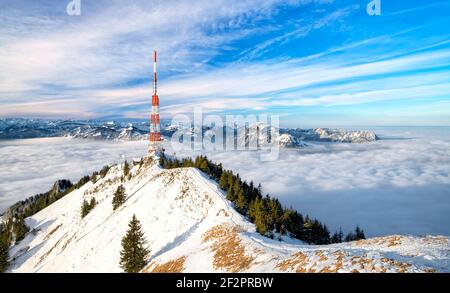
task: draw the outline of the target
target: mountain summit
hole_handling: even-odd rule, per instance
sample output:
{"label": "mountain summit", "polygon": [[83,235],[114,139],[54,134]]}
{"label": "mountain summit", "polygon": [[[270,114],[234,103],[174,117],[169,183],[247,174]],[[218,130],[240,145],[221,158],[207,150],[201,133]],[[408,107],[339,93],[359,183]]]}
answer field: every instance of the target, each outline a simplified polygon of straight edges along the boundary
{"label": "mountain summit", "polygon": [[[127,231],[128,224],[134,215],[140,220],[149,252],[143,272],[425,272],[448,271],[450,239],[446,237],[429,236],[425,237],[399,236],[389,236],[338,244],[324,245],[310,245],[284,235],[271,239],[257,233],[253,224],[237,212],[217,183],[196,168],[162,169],[156,156],[149,156],[140,161],[111,167],[104,176],[88,182],[32,216],[25,219],[26,224],[30,229],[24,239],[10,249],[11,263],[9,271],[14,272],[121,272],[120,261],[121,241]],[[125,201],[114,210],[112,202],[119,186],[124,186]],[[83,218],[79,212],[84,201],[95,203]]]}

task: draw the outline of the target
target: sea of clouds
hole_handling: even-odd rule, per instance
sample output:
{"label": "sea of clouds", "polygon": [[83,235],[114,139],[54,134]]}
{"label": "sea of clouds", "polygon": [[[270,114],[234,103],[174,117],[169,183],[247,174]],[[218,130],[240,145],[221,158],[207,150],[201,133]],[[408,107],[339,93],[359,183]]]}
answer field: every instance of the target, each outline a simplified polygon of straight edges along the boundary
{"label": "sea of clouds", "polygon": [[56,180],[65,178],[70,180],[74,183],[83,176],[99,170],[105,165],[122,162],[126,159],[143,156],[147,148],[146,142],[120,142],[85,140],[79,140],[62,137],[60,138],[48,138],[5,140],[0,140],[0,212],[17,201],[39,193],[48,191]]}
{"label": "sea of clouds", "polygon": [[[380,128],[375,130],[383,140],[368,144],[309,143],[309,147],[301,149],[282,149],[278,160],[262,162],[257,151],[206,153],[210,158],[239,173],[242,178],[262,183],[264,192],[279,198],[284,205],[293,207],[325,222],[333,231],[341,227],[347,232],[357,224],[364,228],[369,236],[392,234],[437,234],[450,235],[450,134],[450,128]],[[76,140],[65,138],[48,138],[44,139],[14,140],[0,142],[0,211],[18,200],[48,190],[57,178],[76,180],[83,175],[99,169],[106,163],[113,163],[144,155],[147,148],[146,142],[115,142]],[[177,156],[194,155],[194,152],[177,152]],[[166,152],[171,153],[169,145]]]}

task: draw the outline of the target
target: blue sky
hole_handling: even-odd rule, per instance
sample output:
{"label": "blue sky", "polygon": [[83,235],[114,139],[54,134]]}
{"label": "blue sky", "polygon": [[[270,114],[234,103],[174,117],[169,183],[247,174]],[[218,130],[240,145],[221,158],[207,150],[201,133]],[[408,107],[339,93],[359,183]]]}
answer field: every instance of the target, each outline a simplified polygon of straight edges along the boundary
{"label": "blue sky", "polygon": [[326,0],[254,1],[250,0],[164,1],[119,1],[81,0],[81,16],[66,15],[66,6],[69,0],[19,1],[0,0],[0,117],[86,118],[147,118],[150,109],[152,54],[154,47],[159,51],[159,90],[162,117],[168,118],[181,113],[190,114],[196,106],[205,112],[219,114],[252,114],[267,113],[280,115],[281,124],[287,126],[450,125],[450,4],[448,0],[418,1],[381,0],[381,16],[369,16],[365,9],[370,0]]}

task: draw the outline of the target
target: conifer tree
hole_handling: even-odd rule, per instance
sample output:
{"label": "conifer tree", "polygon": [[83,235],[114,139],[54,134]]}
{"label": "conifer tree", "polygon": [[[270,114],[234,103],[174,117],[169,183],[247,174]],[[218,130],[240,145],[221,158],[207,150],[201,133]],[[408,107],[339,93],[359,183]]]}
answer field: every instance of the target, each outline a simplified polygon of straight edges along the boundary
{"label": "conifer tree", "polygon": [[19,217],[13,224],[13,230],[15,237],[16,242],[21,241],[25,236],[29,229],[26,225],[24,220],[23,217]]}
{"label": "conifer tree", "polygon": [[100,172],[99,172],[103,179],[104,176],[105,177],[108,172],[110,168],[108,165],[107,165],[103,166],[103,167]]}
{"label": "conifer tree", "polygon": [[283,225],[287,231],[289,231],[292,235],[294,237],[298,239],[302,239],[303,235],[303,219],[302,215],[298,213],[298,212],[291,209],[286,209],[283,215]]}
{"label": "conifer tree", "polygon": [[257,191],[254,185],[253,181],[250,181],[249,188],[249,200],[252,200],[256,198],[257,196]]}
{"label": "conifer tree", "polygon": [[89,204],[85,199],[82,204],[81,211],[81,218],[83,218],[88,214],[89,210]]}
{"label": "conifer tree", "polygon": [[227,190],[228,186],[228,172],[223,172],[220,177],[219,182],[220,187],[224,190]]}
{"label": "conifer tree", "polygon": [[95,183],[97,182],[99,174],[96,170],[91,176],[91,179],[92,183],[96,184]]}
{"label": "conifer tree", "polygon": [[6,243],[0,242],[0,273],[3,273],[7,269],[9,265],[8,258],[8,246],[6,246]]}
{"label": "conifer tree", "polygon": [[307,215],[305,219],[303,227],[304,231],[304,235],[302,240],[308,243],[313,243],[313,239],[315,238],[313,234],[314,232],[314,222],[310,219],[308,215]]}
{"label": "conifer tree", "polygon": [[123,270],[128,273],[136,273],[140,271],[146,264],[146,258],[149,252],[146,246],[146,242],[142,228],[140,223],[134,214],[128,226],[129,228],[126,234],[122,240],[122,250],[120,253],[120,265]]}
{"label": "conifer tree", "polygon": [[233,201],[236,199],[234,189],[234,181],[233,176],[229,176],[228,185],[227,198],[228,200]]}
{"label": "conifer tree", "polygon": [[94,197],[92,197],[89,204],[90,210],[91,210],[95,207],[97,202],[96,201]]}
{"label": "conifer tree", "polygon": [[228,176],[228,188],[232,188],[234,184],[234,177],[235,177],[233,173],[231,171]]}
{"label": "conifer tree", "polygon": [[115,192],[112,200],[113,210],[115,210],[119,207],[124,203],[126,198],[125,195],[125,189],[123,185],[119,185]]}
{"label": "conifer tree", "polygon": [[81,210],[81,218],[84,218],[96,205],[96,201],[94,197],[92,197],[89,203],[85,200],[84,199],[82,205]]}
{"label": "conifer tree", "polygon": [[359,240],[366,239],[364,233],[364,231],[358,226],[360,225],[357,225],[355,231],[356,240]]}
{"label": "conifer tree", "polygon": [[280,203],[277,199],[271,198],[267,195],[266,199],[268,207],[268,222],[270,229],[271,230],[275,229],[279,233],[280,229],[282,223],[283,209]]}
{"label": "conifer tree", "polygon": [[267,220],[267,214],[265,206],[265,203],[263,199],[257,198],[254,202],[252,209],[252,217],[253,217],[257,232],[261,234],[261,235],[265,235],[269,230],[268,228],[266,218]]}
{"label": "conifer tree", "polygon": [[237,199],[239,191],[241,190],[241,182],[239,178],[237,178],[234,180],[234,184],[232,189],[233,191],[233,201],[235,201]]}
{"label": "conifer tree", "polygon": [[329,244],[331,243],[330,234],[328,228],[324,223],[321,227],[321,236],[319,241],[318,244]]}
{"label": "conifer tree", "polygon": [[129,165],[127,161],[128,160],[125,160],[124,165],[123,172],[124,176],[127,176],[129,174],[130,170]]}
{"label": "conifer tree", "polygon": [[7,268],[8,268],[9,264],[8,260],[9,256],[8,252],[9,248],[9,243],[4,239],[2,239],[7,237],[0,237],[0,273],[4,272]]}
{"label": "conifer tree", "polygon": [[331,239],[331,243],[339,243],[338,238],[338,233],[337,231],[332,235]]}
{"label": "conifer tree", "polygon": [[199,169],[204,172],[207,173],[209,173],[209,168],[208,163],[205,158],[200,164]]}
{"label": "conifer tree", "polygon": [[219,165],[212,164],[212,165],[214,168],[214,176],[217,180],[218,177],[219,179],[223,172],[223,167],[221,163],[217,164]]}
{"label": "conifer tree", "polygon": [[245,215],[247,212],[248,207],[246,198],[244,192],[242,188],[241,187],[237,193],[236,206],[241,213]]}
{"label": "conifer tree", "polygon": [[193,167],[194,164],[191,158],[190,157],[186,159],[183,159],[182,166],[183,167]]}
{"label": "conifer tree", "polygon": [[346,236],[344,240],[346,241],[344,242],[349,242],[354,241],[356,240],[356,236],[353,232],[349,232]]}
{"label": "conifer tree", "polygon": [[343,239],[343,232],[341,227],[339,230],[340,231],[336,231],[331,238],[331,243],[342,243]]}
{"label": "conifer tree", "polygon": [[248,209],[248,215],[250,219],[250,220],[253,224],[255,220],[256,208],[256,200],[258,199],[256,199],[252,200],[249,204]]}

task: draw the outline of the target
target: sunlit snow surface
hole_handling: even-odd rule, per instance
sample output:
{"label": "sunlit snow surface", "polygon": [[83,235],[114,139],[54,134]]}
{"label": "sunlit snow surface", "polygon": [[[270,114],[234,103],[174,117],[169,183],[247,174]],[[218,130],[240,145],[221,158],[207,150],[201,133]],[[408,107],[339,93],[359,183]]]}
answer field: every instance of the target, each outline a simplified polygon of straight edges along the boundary
{"label": "sunlit snow surface", "polygon": [[[306,245],[300,241],[283,236],[275,235],[276,239],[261,236],[255,231],[255,227],[234,209],[217,183],[208,178],[205,174],[194,168],[184,168],[164,170],[159,167],[153,157],[147,157],[142,165],[132,163],[127,178],[123,179],[123,164],[112,167],[106,175],[95,182],[91,181],[25,220],[31,232],[9,250],[12,260],[8,272],[120,272],[119,261],[121,240],[133,215],[140,219],[149,251],[147,263],[141,272],[355,272],[449,272],[450,237],[438,236],[415,237],[394,235],[347,243],[327,245]],[[121,184],[125,189],[126,201],[114,211],[111,204],[114,192]],[[96,202],[94,209],[84,218],[80,217],[80,206],[84,200],[91,201],[94,197]]]}
{"label": "sunlit snow surface", "polygon": [[[278,161],[261,162],[259,152],[233,152],[207,153],[210,158],[237,172],[245,179],[263,183],[263,191],[280,198],[283,203],[325,221],[333,231],[341,226],[346,232],[357,223],[365,228],[370,236],[393,234],[433,234],[450,235],[450,132],[450,128],[372,128],[383,140],[365,144],[319,143],[309,143],[308,147],[300,149],[281,149]],[[100,168],[104,164],[122,161],[126,158],[138,157],[146,153],[147,142],[115,142],[80,140],[64,138],[0,141],[0,210],[20,199],[48,190],[57,178],[68,178],[73,180]],[[193,152],[177,152],[178,156],[193,155]],[[169,145],[166,152],[171,153]]]}

